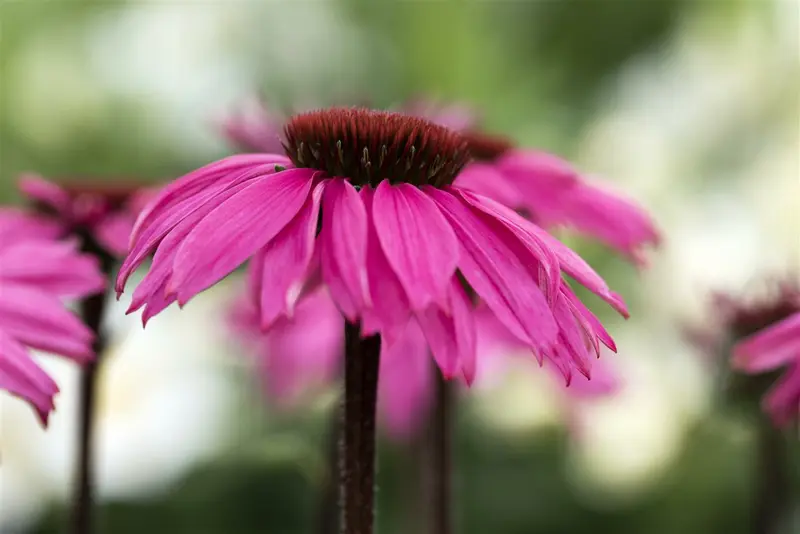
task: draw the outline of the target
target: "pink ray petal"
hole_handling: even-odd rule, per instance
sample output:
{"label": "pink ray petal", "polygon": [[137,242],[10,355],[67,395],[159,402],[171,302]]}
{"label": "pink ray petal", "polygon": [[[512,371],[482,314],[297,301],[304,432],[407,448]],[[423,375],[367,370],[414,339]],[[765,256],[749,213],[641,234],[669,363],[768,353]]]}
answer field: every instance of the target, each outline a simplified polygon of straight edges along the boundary
{"label": "pink ray petal", "polygon": [[410,317],[410,309],[406,294],[396,274],[389,264],[380,245],[374,225],[373,204],[374,190],[369,187],[363,187],[360,192],[368,218],[367,268],[369,288],[373,307],[364,311],[362,322],[362,335],[369,335],[380,331],[384,334],[383,340],[384,346],[394,334],[394,330],[404,328]]}
{"label": "pink ray petal", "polygon": [[747,372],[755,373],[774,369],[796,360],[800,360],[800,312],[789,317],[753,335],[738,343],[734,348],[733,364],[737,368]]}
{"label": "pink ray petal", "polygon": [[382,215],[373,219],[377,235],[384,253],[405,291],[413,309],[421,310],[433,302],[444,302],[449,282],[455,272],[459,253],[459,244],[450,226],[434,202],[416,187],[409,184],[390,185],[389,180],[383,180],[377,188],[373,200],[373,210]]}
{"label": "pink ray petal", "polygon": [[47,426],[48,418],[54,407],[53,397],[59,391],[56,384],[34,361],[24,348],[4,331],[0,330],[0,389],[3,389],[29,403],[37,413],[43,425]]}
{"label": "pink ray petal", "polygon": [[182,220],[201,207],[210,202],[214,205],[219,204],[218,195],[236,184],[258,179],[275,172],[275,165],[285,160],[270,156],[243,155],[230,157],[208,165],[190,173],[164,187],[139,214],[131,233],[129,251],[120,269],[115,287],[118,295],[122,293],[126,281],[133,272],[156,247],[163,237]]}
{"label": "pink ray petal", "polygon": [[175,291],[181,306],[194,296],[229,274],[277,235],[299,211],[307,198],[312,184],[313,172],[307,169],[292,169],[263,177],[218,205],[211,213],[199,222],[179,246],[175,259],[172,276],[167,292]]}
{"label": "pink ray petal", "polygon": [[93,333],[56,298],[33,288],[5,283],[0,291],[0,323],[4,331],[26,345],[72,358],[80,362],[87,362],[94,357],[91,347]]}
{"label": "pink ray petal", "polygon": [[327,181],[322,181],[316,186],[300,211],[288,225],[257,254],[258,260],[256,267],[260,269],[259,281],[257,285],[262,327],[266,328],[282,314],[291,315],[304,280],[307,276],[309,267],[313,254],[321,200]]}
{"label": "pink ray petal", "polygon": [[359,194],[351,184],[342,178],[330,179],[323,196],[322,227],[319,235],[322,276],[329,289],[334,300],[349,321],[354,322],[364,309],[371,305],[366,263],[367,245],[367,216],[365,206]]}
{"label": "pink ray petal", "polygon": [[469,284],[513,334],[534,347],[547,348],[555,342],[558,330],[547,301],[525,264],[515,249],[523,245],[518,241],[509,240],[509,236],[496,234],[470,207],[464,200],[448,192],[426,187],[425,191],[438,205],[449,221],[462,246],[459,268]]}

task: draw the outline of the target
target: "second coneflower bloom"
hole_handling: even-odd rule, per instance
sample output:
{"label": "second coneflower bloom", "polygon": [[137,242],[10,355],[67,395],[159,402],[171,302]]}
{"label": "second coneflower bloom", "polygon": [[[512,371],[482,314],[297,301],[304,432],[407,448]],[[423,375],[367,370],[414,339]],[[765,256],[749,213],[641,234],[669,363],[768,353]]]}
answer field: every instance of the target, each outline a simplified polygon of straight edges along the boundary
{"label": "second coneflower bloom", "polygon": [[567,227],[604,243],[639,264],[646,263],[644,248],[658,243],[660,238],[653,222],[646,212],[633,202],[582,175],[569,163],[552,154],[536,150],[518,148],[510,140],[497,136],[493,136],[468,128],[463,132],[475,161],[462,172],[456,185],[487,195],[519,211],[524,215],[545,228]]}
{"label": "second coneflower bloom", "polygon": [[292,313],[300,298],[322,283],[340,312],[352,324],[359,323],[362,336],[381,334],[383,347],[391,347],[411,320],[419,326],[443,375],[473,380],[475,363],[474,293],[509,331],[537,355],[563,360],[566,375],[574,368],[587,375],[600,343],[614,346],[607,333],[561,278],[566,273],[626,315],[625,304],[579,256],[534,224],[496,202],[452,183],[470,158],[466,141],[459,134],[420,118],[379,111],[335,108],[296,115],[285,125],[285,154],[236,155],[200,168],[167,186],[144,210],[133,229],[130,252],[121,269],[116,288],[121,293],[131,272],[154,252],[152,268],[134,293],[132,309],[145,308],[145,320],[175,301],[182,305],[250,259],[251,294],[263,328]]}

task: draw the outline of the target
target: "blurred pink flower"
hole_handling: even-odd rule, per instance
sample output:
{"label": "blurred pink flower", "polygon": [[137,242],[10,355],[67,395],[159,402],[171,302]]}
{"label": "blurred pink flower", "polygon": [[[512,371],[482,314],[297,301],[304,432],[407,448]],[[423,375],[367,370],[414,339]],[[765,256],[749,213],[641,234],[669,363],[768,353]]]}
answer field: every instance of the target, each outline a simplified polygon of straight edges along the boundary
{"label": "blurred pink flower", "polygon": [[420,118],[371,110],[335,108],[293,116],[285,128],[287,156],[270,154],[234,156],[212,163],[168,185],[144,210],[133,229],[131,250],[122,267],[115,288],[121,293],[129,276],[151,253],[155,253],[150,271],[134,293],[131,311],[144,307],[143,321],[177,300],[180,306],[251,258],[250,292],[265,330],[283,316],[292,317],[301,294],[322,282],[342,315],[350,322],[360,322],[363,336],[380,334],[387,349],[406,333],[410,321],[420,330],[445,378],[461,376],[471,383],[475,372],[475,333],[472,301],[464,288],[464,282],[524,345],[541,357],[555,361],[566,377],[575,369],[587,376],[600,344],[614,345],[596,317],[584,306],[561,277],[564,272],[602,298],[621,314],[627,315],[625,304],[578,255],[534,224],[492,200],[451,184],[468,159],[465,142],[458,134]]}
{"label": "blurred pink flower", "polygon": [[463,133],[469,141],[470,151],[475,160],[459,174],[455,185],[483,194],[517,210],[541,226],[548,228],[562,226],[572,228],[612,247],[640,265],[646,264],[646,259],[642,249],[648,245],[656,245],[660,238],[652,220],[642,208],[606,188],[592,183],[565,161],[550,153],[517,148],[508,140],[471,131]]}
{"label": "blurred pink flower", "polygon": [[238,110],[236,114],[231,115],[221,122],[221,129],[224,136],[236,147],[247,152],[278,153],[283,152],[282,141],[283,126],[286,120],[285,116],[267,107],[262,100],[254,98],[244,103]]}
{"label": "blurred pink flower", "polygon": [[764,329],[739,342],[735,347],[732,361],[734,368],[747,373],[754,374],[774,370],[785,366],[789,369],[764,399],[764,408],[771,416],[776,425],[785,426],[795,420],[800,412],[800,311]]}
{"label": "blurred pink flower", "polygon": [[63,186],[44,179],[37,175],[27,174],[20,177],[19,188],[43,213],[52,215],[61,226],[63,235],[69,235],[76,232],[88,232],[104,250],[114,256],[124,255],[127,250],[129,238],[136,216],[145,204],[154,194],[153,190],[127,184],[71,183]]}
{"label": "blurred pink flower", "polygon": [[105,281],[94,258],[77,253],[75,242],[53,240],[59,230],[49,222],[17,210],[2,208],[0,212],[0,387],[30,403],[45,425],[54,406],[53,397],[58,391],[56,384],[31,358],[28,349],[32,348],[63,355],[84,364],[92,359],[92,333],[79,319],[64,307],[61,297],[77,298],[102,291]]}
{"label": "blurred pink flower", "polygon": [[[255,355],[260,379],[269,398],[281,409],[295,408],[308,392],[317,387],[326,387],[337,381],[342,368],[344,343],[344,320],[327,291],[320,287],[300,299],[291,318],[282,316],[268,329],[261,328],[258,310],[250,298],[242,298],[236,301],[232,309],[232,326]],[[391,346],[383,345],[381,354],[379,388],[379,415],[387,433],[395,439],[407,439],[418,429],[430,402],[433,376],[426,341],[420,329],[413,323],[409,323]]]}

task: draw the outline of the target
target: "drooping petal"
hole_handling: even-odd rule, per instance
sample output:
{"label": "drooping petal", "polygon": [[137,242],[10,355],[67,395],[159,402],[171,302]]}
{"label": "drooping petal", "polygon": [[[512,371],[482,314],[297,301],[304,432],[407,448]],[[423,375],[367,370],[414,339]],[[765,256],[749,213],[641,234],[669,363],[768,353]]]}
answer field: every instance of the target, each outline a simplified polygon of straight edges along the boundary
{"label": "drooping petal", "polygon": [[33,239],[56,239],[63,233],[63,227],[57,220],[36,215],[15,208],[5,207],[0,207],[0,249],[8,247],[18,242]]}
{"label": "drooping petal", "polygon": [[257,254],[258,258],[255,268],[260,268],[258,287],[260,303],[261,325],[266,329],[281,313],[291,316],[303,282],[307,274],[313,253],[321,200],[327,181],[322,181],[316,186],[300,211],[288,225]]}
{"label": "drooping petal", "polygon": [[142,317],[145,325],[148,319],[176,300],[174,295],[170,295],[166,293],[168,283],[172,275],[175,258],[181,244],[203,218],[207,216],[219,205],[248,187],[251,183],[245,182],[234,185],[218,195],[217,202],[205,204],[180,221],[162,240],[155,254],[149,271],[135,289],[131,303],[127,313],[132,313],[148,303],[148,310]]}
{"label": "drooping petal", "polygon": [[37,175],[33,174],[26,174],[21,176],[18,183],[18,187],[21,192],[30,199],[47,207],[59,214],[68,216],[71,210],[71,199],[69,193],[53,182],[48,181]]}
{"label": "drooping petal", "polygon": [[101,220],[95,227],[93,231],[95,237],[100,245],[108,252],[116,256],[123,256],[127,251],[134,220],[133,216],[126,212],[113,213]]}
{"label": "drooping petal", "polygon": [[614,352],[618,349],[613,339],[596,316],[583,304],[574,292],[566,286],[562,286],[562,293],[567,299],[575,312],[588,326],[597,340]]}
{"label": "drooping petal", "polygon": [[175,291],[179,304],[183,305],[194,296],[229,274],[277,235],[299,211],[307,198],[312,184],[313,172],[307,169],[293,169],[262,177],[218,206],[196,226],[182,242],[176,254],[168,292]]}
{"label": "drooping petal", "polygon": [[373,210],[381,215],[373,219],[378,238],[387,259],[405,290],[412,308],[421,310],[433,302],[444,302],[449,282],[455,271],[458,260],[459,246],[452,229],[434,202],[416,187],[409,184],[390,185],[389,180],[383,180],[377,188],[373,200]]}
{"label": "drooping petal", "polygon": [[347,318],[352,322],[371,304],[366,264],[367,244],[367,216],[365,206],[358,193],[349,182],[341,178],[330,179],[323,194],[322,227],[319,235],[322,276],[329,289],[334,300]]}
{"label": "drooping petal", "polygon": [[530,345],[541,349],[549,347],[555,342],[558,330],[547,301],[520,255],[519,248],[523,244],[496,233],[462,198],[448,192],[426,187],[425,191],[439,206],[449,221],[461,245],[459,269],[470,285],[505,326],[516,336]]}
{"label": "drooping petal", "polygon": [[490,199],[467,192],[463,192],[462,196],[474,207],[501,220],[511,227],[516,228],[536,238],[554,253],[562,270],[608,303],[624,317],[628,317],[628,311],[623,299],[611,290],[606,283],[580,256],[547,232],[531,222],[526,220],[507,208]]}
{"label": "drooping petal", "polygon": [[404,328],[410,317],[410,308],[406,294],[397,276],[388,261],[379,242],[374,223],[373,203],[374,191],[371,187],[363,187],[359,192],[368,217],[367,258],[367,265],[369,290],[372,301],[372,307],[363,311],[362,328],[362,334],[366,336],[380,331],[383,335],[383,347],[391,342],[396,329]]}
{"label": "drooping petal", "polygon": [[795,360],[800,360],[800,313],[797,313],[749,337],[737,344],[734,348],[733,365],[739,369],[749,372],[759,372],[774,369]]}
{"label": "drooping petal", "polygon": [[93,333],[55,297],[29,287],[8,284],[4,284],[0,290],[0,324],[5,332],[22,343],[34,348],[70,357],[80,362],[87,362],[93,358],[91,344]]}
{"label": "drooping petal", "polygon": [[378,400],[378,408],[379,416],[388,434],[395,439],[405,440],[410,438],[420,431],[427,419],[427,414],[432,400],[433,368],[425,338],[414,321],[410,321],[399,333],[396,340],[390,345],[381,343]]}
{"label": "drooping petal", "polygon": [[554,305],[561,283],[561,267],[558,256],[552,250],[549,242],[542,239],[539,234],[530,232],[527,228],[531,224],[509,209],[486,197],[469,192],[453,188],[453,192],[459,194],[467,203],[490,216],[521,242],[533,258],[534,262],[542,266],[543,274],[537,277],[540,287],[544,290],[550,304]]}
{"label": "drooping petal", "polygon": [[106,281],[99,268],[96,258],[88,255],[78,253],[74,242],[42,240],[28,240],[0,249],[0,284],[7,283],[33,286],[45,292],[61,297],[82,297],[104,290]]}
{"label": "drooping petal", "polygon": [[8,334],[0,328],[0,389],[5,390],[27,402],[35,409],[43,425],[47,426],[48,417],[54,408],[53,396],[59,391],[57,385],[34,361],[24,348]]}
{"label": "drooping petal", "polygon": [[219,204],[218,195],[230,187],[240,183],[258,179],[275,172],[275,165],[288,164],[286,158],[271,156],[242,155],[229,157],[201,168],[186,175],[167,185],[144,207],[136,220],[131,234],[129,252],[120,269],[116,284],[117,295],[122,293],[125,283],[130,275],[153,251],[164,236],[182,220],[207,203]]}
{"label": "drooping petal", "polygon": [[571,227],[582,233],[594,237],[619,251],[640,264],[644,261],[641,248],[649,244],[658,244],[660,237],[652,220],[642,208],[621,196],[587,183],[583,182],[566,194],[562,200],[556,223]]}
{"label": "drooping petal", "polygon": [[780,427],[784,427],[788,425],[797,418],[800,408],[800,360],[797,360],[772,388],[765,398],[763,402],[765,410],[770,414],[775,424]]}

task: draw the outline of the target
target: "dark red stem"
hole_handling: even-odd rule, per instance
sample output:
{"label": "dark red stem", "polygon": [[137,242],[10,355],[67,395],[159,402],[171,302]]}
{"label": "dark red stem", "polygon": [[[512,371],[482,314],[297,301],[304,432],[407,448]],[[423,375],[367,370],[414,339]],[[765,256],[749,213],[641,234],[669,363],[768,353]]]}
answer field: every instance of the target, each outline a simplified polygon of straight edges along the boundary
{"label": "dark red stem", "polygon": [[359,326],[348,323],[345,328],[346,341],[342,436],[340,444],[340,462],[339,466],[341,522],[340,527],[341,534],[372,534],[374,527],[374,504],[376,448],[376,415],[380,344],[379,336],[361,339]]}

